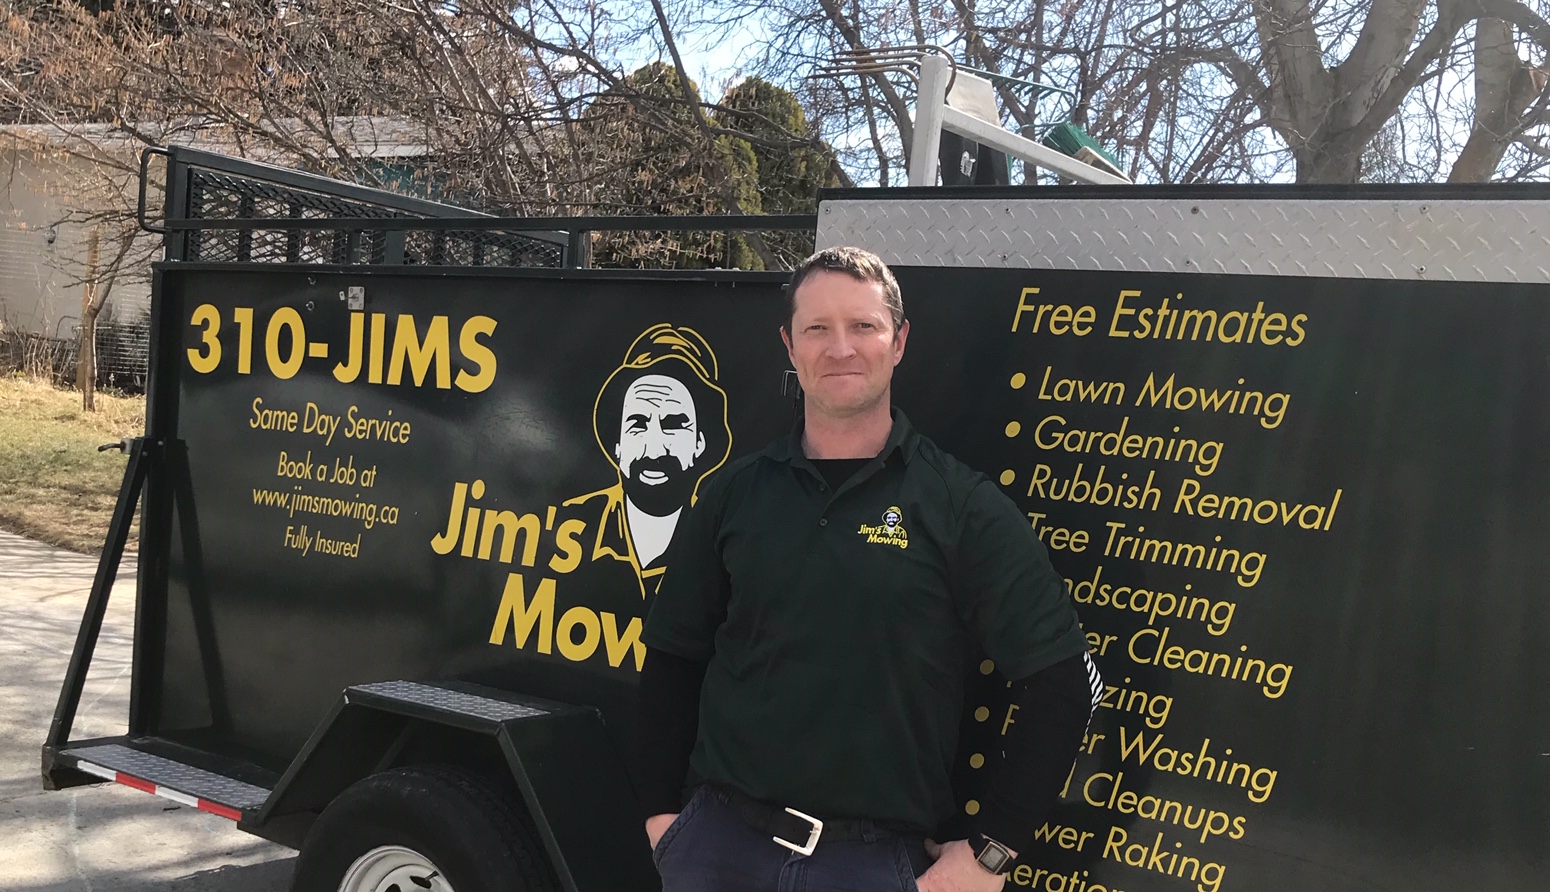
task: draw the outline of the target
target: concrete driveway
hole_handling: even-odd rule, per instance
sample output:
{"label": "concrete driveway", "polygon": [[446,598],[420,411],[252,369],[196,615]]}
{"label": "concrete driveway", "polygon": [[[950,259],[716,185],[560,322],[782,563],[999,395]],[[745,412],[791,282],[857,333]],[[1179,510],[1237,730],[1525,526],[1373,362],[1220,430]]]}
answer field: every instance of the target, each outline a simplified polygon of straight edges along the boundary
{"label": "concrete driveway", "polygon": [[[230,821],[112,783],[45,793],[40,780],[40,753],[95,570],[96,559],[59,550],[0,532],[0,891],[51,892],[283,892],[289,887],[295,853],[236,830]],[[78,738],[123,734],[127,717],[134,587],[131,567],[126,567],[112,599],[72,736]]]}

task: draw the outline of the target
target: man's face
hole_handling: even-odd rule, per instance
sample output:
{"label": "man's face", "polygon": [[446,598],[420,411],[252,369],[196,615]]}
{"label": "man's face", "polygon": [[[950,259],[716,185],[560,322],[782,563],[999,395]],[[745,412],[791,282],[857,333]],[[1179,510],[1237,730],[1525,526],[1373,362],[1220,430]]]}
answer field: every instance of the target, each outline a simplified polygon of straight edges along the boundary
{"label": "man's face", "polygon": [[795,310],[789,332],[781,332],[804,393],[809,410],[834,418],[847,418],[867,413],[889,400],[892,370],[903,357],[909,326],[907,322],[896,332],[881,284],[858,280],[848,274],[824,270],[814,273],[802,282],[795,297]]}
{"label": "man's face", "polygon": [[624,395],[619,438],[615,452],[627,496],[640,509],[656,516],[666,516],[687,505],[696,478],[691,469],[706,447],[705,439],[698,429],[696,407],[688,390],[679,380],[663,375],[645,375],[631,384]]}

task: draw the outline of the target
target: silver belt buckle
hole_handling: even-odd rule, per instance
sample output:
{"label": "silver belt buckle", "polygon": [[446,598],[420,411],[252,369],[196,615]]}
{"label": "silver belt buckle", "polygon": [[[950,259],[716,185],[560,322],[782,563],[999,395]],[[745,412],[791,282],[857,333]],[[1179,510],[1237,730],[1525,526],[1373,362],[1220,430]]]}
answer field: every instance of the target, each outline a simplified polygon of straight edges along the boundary
{"label": "silver belt buckle", "polygon": [[824,826],[821,820],[789,807],[784,809],[787,813],[809,822],[811,826],[806,844],[800,846],[777,836],[772,837],[773,841],[786,848],[805,857],[811,855],[819,842]]}

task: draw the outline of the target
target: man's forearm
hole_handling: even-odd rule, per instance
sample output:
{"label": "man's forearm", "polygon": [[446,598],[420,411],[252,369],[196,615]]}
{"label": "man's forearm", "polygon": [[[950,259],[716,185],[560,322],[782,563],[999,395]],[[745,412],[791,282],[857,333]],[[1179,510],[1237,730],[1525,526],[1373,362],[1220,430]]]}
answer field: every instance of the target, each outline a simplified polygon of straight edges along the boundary
{"label": "man's forearm", "polygon": [[1004,757],[987,763],[988,785],[984,805],[974,824],[976,830],[1014,850],[1024,850],[1031,844],[1033,832],[1053,808],[1074,761],[1101,691],[1101,681],[1086,654],[1063,661],[1011,685],[1012,702],[1028,720],[1011,724],[1003,741]]}
{"label": "man's forearm", "polygon": [[645,816],[677,813],[682,805],[682,793],[690,759],[697,735],[700,695],[707,664],[685,659],[659,650],[649,649],[641,673],[638,696],[638,736],[640,776],[637,790]]}

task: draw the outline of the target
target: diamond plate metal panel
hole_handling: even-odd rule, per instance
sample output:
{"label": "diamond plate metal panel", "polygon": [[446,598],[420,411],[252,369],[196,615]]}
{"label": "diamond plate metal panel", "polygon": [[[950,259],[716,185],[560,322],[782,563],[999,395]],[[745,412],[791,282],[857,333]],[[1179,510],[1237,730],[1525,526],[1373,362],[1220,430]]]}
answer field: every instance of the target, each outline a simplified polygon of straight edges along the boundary
{"label": "diamond plate metal panel", "polygon": [[1550,282],[1550,202],[1473,200],[1415,201],[1272,199],[1200,200],[1160,199],[842,200],[823,202],[819,215],[817,247],[851,244],[875,252],[891,265],[1069,269],[1487,282]]}
{"label": "diamond plate metal panel", "polygon": [[67,750],[64,754],[142,779],[173,790],[241,810],[258,809],[269,796],[270,790],[117,744],[106,744]]}
{"label": "diamond plate metal panel", "polygon": [[494,721],[503,721],[547,715],[543,710],[425,684],[406,681],[389,681],[354,686],[354,689],[393,699]]}

